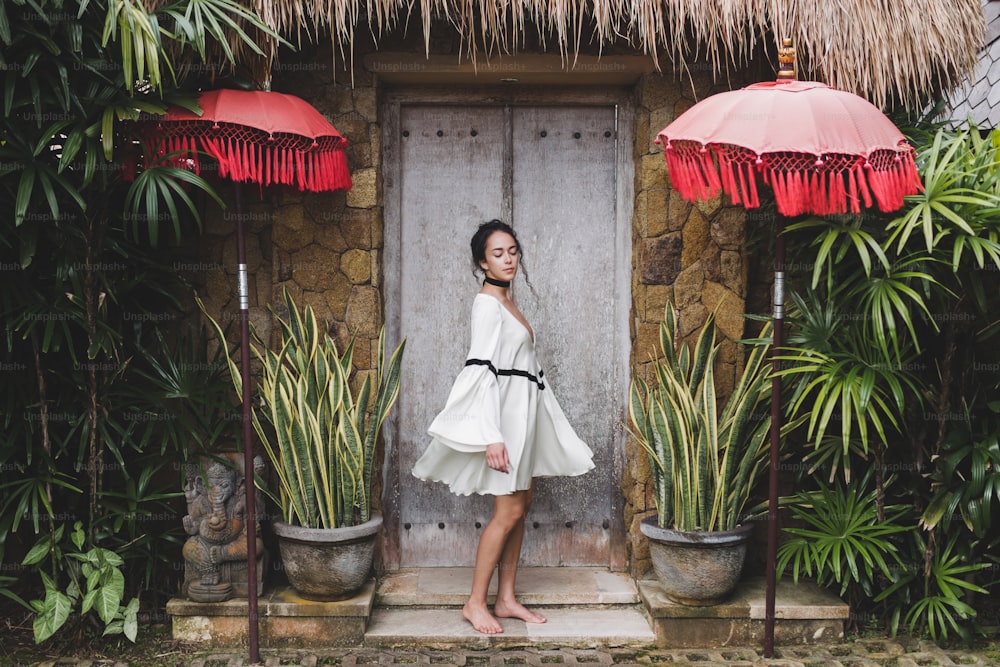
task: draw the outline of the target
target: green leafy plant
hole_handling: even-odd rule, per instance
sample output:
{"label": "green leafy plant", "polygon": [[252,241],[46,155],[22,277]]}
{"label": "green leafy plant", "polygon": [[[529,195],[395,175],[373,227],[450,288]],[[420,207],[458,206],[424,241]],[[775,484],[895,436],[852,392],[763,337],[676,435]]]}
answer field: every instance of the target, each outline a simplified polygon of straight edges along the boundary
{"label": "green leafy plant", "polygon": [[63,550],[61,545],[65,524],[60,525],[52,536],[45,536],[28,552],[23,561],[25,566],[37,565],[50,558],[58,564],[65,565],[68,582],[64,590],[60,588],[55,579],[43,570],[39,570],[45,593],[44,599],[31,601],[31,605],[37,613],[33,626],[36,643],[40,643],[56,633],[67,621],[75,610],[83,617],[93,611],[104,625],[103,635],[123,634],[134,643],[137,635],[139,600],[135,597],[122,606],[125,590],[125,577],[121,569],[125,561],[114,552],[96,546],[83,551],[86,537],[82,522],[76,521],[70,536],[72,549]]}
{"label": "green leafy plant", "polygon": [[910,632],[926,632],[934,639],[947,639],[952,632],[967,640],[972,637],[966,623],[977,616],[975,608],[964,599],[966,593],[989,594],[987,590],[970,580],[972,574],[990,567],[990,563],[983,562],[967,563],[968,556],[959,545],[959,535],[953,535],[945,545],[929,552],[921,532],[913,532],[916,542],[914,551],[933,554],[926,574],[921,562],[900,571],[891,585],[875,597],[875,601],[891,600],[890,631],[895,636],[902,622]]}
{"label": "green leafy plant", "polygon": [[[321,328],[310,305],[300,311],[289,292],[284,290],[284,302],[288,315],[286,320],[272,310],[281,331],[281,342],[277,350],[270,349],[254,331],[253,353],[262,368],[259,384],[260,409],[253,412],[253,425],[275,467],[280,494],[276,499],[286,523],[312,528],[330,528],[356,525],[370,520],[376,447],[382,424],[399,395],[400,369],[405,339],[386,361],[384,329],[380,334],[375,375],[367,374],[355,393],[351,383],[354,342],[353,338],[341,354],[327,331]],[[242,391],[241,369],[226,350],[235,390]],[[217,323],[209,317],[221,342],[225,340]]]}
{"label": "green leafy plant", "polygon": [[[993,525],[994,508],[1000,500],[1000,401],[983,402],[994,418],[987,419],[980,415],[973,415],[965,404],[964,420],[954,420],[952,427],[942,442],[942,449],[931,477],[935,492],[921,518],[921,524],[930,530],[940,525],[948,530],[953,519],[960,518],[967,530],[977,537],[983,538]],[[988,422],[988,426],[973,429],[974,416],[979,416],[979,422]]]}
{"label": "green leafy plant", "polygon": [[[170,330],[180,322],[169,321],[181,308],[168,296],[181,285],[180,275],[153,249],[172,232],[174,243],[198,232],[199,206],[208,198],[219,201],[206,179],[171,165],[152,166],[137,177],[143,136],[136,122],[142,114],[160,114],[172,103],[193,97],[180,88],[195,89],[213,74],[237,64],[223,55],[257,48],[254,40],[270,31],[259,17],[231,0],[179,0],[154,6],[130,0],[67,3],[60,0],[17,1],[0,5],[0,77],[4,82],[2,140],[0,144],[0,199],[11,214],[0,221],[0,263],[9,268],[0,284],[0,308],[5,336],[0,351],[6,389],[0,405],[0,463],[10,472],[0,483],[0,557],[5,565],[20,561],[40,538],[52,544],[44,573],[65,596],[64,579],[80,562],[76,555],[92,553],[99,559],[86,566],[102,573],[116,568],[125,578],[126,599],[141,591],[148,606],[152,586],[169,590],[177,569],[168,560],[170,501],[179,494],[164,491],[164,483],[179,489],[178,476],[165,467],[183,460],[185,452],[172,447],[166,422],[145,421],[141,413],[153,391],[137,371],[137,358],[153,338],[152,329]],[[31,576],[2,589],[25,599],[46,596],[44,577]],[[86,546],[61,548],[70,536],[57,536],[57,524],[80,519]],[[222,53],[214,63],[197,62],[207,44]],[[126,561],[122,566],[109,565],[112,551]],[[174,72],[175,63],[197,65]],[[80,605],[87,590],[81,577]],[[44,627],[56,628],[50,613]]]}
{"label": "green leafy plant", "polygon": [[847,484],[838,482],[830,487],[820,481],[818,489],[800,492],[782,501],[790,509],[794,520],[803,523],[807,527],[788,527],[783,530],[794,537],[783,543],[778,551],[777,570],[784,573],[789,567],[796,583],[801,575],[812,577],[822,586],[839,586],[842,596],[852,584],[858,586],[869,597],[879,592],[876,580],[879,575],[889,577],[892,573],[892,566],[900,563],[897,546],[892,537],[910,530],[912,526],[901,521],[910,511],[905,505],[887,506],[883,519],[878,516],[879,509],[871,483],[871,471]]}
{"label": "green leafy plant", "polygon": [[[751,492],[767,465],[771,385],[766,344],[753,346],[731,395],[719,411],[713,364],[718,352],[714,315],[710,315],[699,335],[694,350],[680,342],[678,314],[669,302],[659,331],[661,356],[652,362],[655,383],[651,386],[636,372],[630,387],[629,412],[632,434],[647,453],[651,464],[659,526],[683,530],[721,531],[734,529],[741,520]],[[761,338],[770,336],[770,325],[766,325]]]}

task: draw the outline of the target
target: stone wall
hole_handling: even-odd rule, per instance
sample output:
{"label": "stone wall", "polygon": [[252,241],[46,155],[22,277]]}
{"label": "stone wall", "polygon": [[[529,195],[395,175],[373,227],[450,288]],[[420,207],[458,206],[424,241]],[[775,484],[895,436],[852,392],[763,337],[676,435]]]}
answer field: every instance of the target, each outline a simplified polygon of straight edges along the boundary
{"label": "stone wall", "polygon": [[[635,212],[633,228],[633,257],[631,329],[632,341],[632,369],[651,380],[650,356],[659,356],[659,326],[669,301],[678,309],[682,336],[692,344],[710,312],[715,312],[720,345],[716,378],[721,396],[730,394],[742,359],[734,340],[743,337],[747,290],[747,260],[744,250],[744,210],[724,205],[721,198],[692,205],[672,189],[662,147],[654,143],[658,132],[695,103],[692,86],[679,83],[675,77],[658,73],[644,76],[637,85]],[[638,529],[640,520],[656,513],[648,456],[633,439],[628,440],[622,490],[625,500],[625,523],[628,528],[631,573],[640,578],[651,569],[647,542]],[[691,79],[700,99],[715,92],[709,76],[704,73]]]}

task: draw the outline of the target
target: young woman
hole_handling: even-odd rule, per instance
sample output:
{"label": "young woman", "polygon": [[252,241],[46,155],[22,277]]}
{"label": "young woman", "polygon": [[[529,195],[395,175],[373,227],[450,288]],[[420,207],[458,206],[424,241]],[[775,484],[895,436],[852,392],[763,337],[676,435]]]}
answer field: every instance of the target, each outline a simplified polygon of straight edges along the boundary
{"label": "young woman", "polygon": [[[413,467],[413,474],[423,480],[445,482],[456,495],[485,494],[495,495],[493,515],[482,531],[478,547],[471,593],[462,613],[477,631],[490,635],[504,632],[497,618],[516,618],[528,623],[544,623],[546,618],[524,607],[515,597],[515,582],[527,511],[531,502],[534,476],[578,476],[593,468],[593,452],[573,431],[551,391],[535,356],[533,330],[512,299],[509,288],[518,271],[522,252],[513,229],[497,219],[481,225],[471,240],[473,271],[484,273],[484,285],[472,303],[471,344],[465,366],[456,379],[443,410],[430,425],[431,444]],[[486,601],[493,571],[499,566],[497,597],[491,614]]]}

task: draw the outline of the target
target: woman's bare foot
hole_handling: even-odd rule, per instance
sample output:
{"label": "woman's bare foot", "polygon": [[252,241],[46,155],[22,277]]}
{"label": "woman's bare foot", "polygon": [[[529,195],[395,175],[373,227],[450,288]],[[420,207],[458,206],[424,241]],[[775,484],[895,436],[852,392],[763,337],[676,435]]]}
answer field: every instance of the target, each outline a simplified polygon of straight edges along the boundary
{"label": "woman's bare foot", "polygon": [[462,610],[462,615],[474,628],[478,632],[489,635],[503,633],[503,629],[494,616],[490,614],[488,608],[484,605],[474,605],[470,602],[466,602]]}
{"label": "woman's bare foot", "polygon": [[544,623],[548,620],[543,616],[526,608],[520,603],[515,600],[508,602],[498,600],[494,606],[494,612],[497,617],[502,618],[514,618],[519,619],[527,623],[534,623],[539,624]]}

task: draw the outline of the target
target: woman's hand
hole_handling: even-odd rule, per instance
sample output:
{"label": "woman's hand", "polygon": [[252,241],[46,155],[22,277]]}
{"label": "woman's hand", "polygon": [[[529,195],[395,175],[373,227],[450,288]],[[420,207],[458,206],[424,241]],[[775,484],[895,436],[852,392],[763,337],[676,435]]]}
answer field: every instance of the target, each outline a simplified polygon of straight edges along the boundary
{"label": "woman's hand", "polygon": [[488,467],[499,472],[508,473],[509,469],[509,459],[505,443],[499,442],[488,445],[486,449],[486,459]]}

